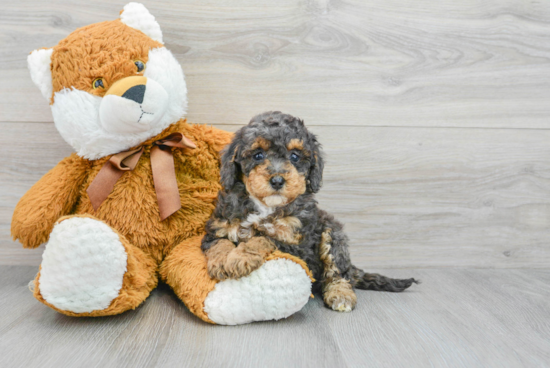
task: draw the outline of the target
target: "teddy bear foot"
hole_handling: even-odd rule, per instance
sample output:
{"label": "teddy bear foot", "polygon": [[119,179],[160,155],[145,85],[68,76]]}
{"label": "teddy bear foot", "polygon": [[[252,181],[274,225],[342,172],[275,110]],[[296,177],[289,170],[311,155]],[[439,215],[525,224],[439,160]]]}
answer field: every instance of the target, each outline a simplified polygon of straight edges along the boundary
{"label": "teddy bear foot", "polygon": [[111,303],[119,294],[123,284],[123,277],[127,269],[127,253],[117,233],[106,224],[95,219],[83,217],[72,217],[55,224],[44,252],[38,283],[42,298],[48,303],[59,310],[77,313],[85,313],[108,308]]}
{"label": "teddy bear foot", "polygon": [[307,302],[311,294],[311,279],[300,265],[288,259],[280,258],[265,262],[261,267],[248,276],[238,279],[230,279],[217,283],[214,289],[208,295],[204,302],[204,310],[213,322],[224,325],[235,325],[258,321],[277,320],[288,317],[301,309]]}

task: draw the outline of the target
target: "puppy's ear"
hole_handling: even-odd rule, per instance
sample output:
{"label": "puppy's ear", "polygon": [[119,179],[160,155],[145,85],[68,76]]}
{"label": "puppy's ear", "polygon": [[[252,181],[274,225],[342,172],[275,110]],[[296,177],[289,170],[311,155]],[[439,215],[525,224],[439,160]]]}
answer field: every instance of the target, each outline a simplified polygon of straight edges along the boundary
{"label": "puppy's ear", "polygon": [[220,179],[221,183],[226,191],[230,190],[235,184],[239,179],[241,172],[239,163],[236,160],[240,154],[241,148],[237,134],[231,143],[223,149],[221,158]]}
{"label": "puppy's ear", "polygon": [[321,147],[320,143],[317,140],[315,135],[309,133],[311,137],[310,138],[310,142],[312,142],[313,149],[312,150],[312,157],[311,164],[308,177],[307,186],[308,192],[315,193],[319,191],[322,185],[322,181],[324,165],[324,161],[322,156]]}

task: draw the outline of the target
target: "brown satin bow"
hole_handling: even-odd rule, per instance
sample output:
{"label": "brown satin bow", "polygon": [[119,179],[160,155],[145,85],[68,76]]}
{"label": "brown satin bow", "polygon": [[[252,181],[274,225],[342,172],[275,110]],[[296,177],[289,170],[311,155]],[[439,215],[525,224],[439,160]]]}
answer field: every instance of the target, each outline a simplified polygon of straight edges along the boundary
{"label": "brown satin bow", "polygon": [[[153,178],[159,209],[161,221],[165,219],[181,208],[181,203],[177,181],[175,173],[175,167],[171,147],[184,148],[196,148],[196,145],[182,134],[180,132],[171,134],[165,138],[154,142],[150,155]],[[112,191],[116,183],[125,171],[130,171],[134,169],[145,148],[141,147],[134,150],[121,152],[112,156],[103,166],[88,188],[87,192],[94,210],[97,210]]]}

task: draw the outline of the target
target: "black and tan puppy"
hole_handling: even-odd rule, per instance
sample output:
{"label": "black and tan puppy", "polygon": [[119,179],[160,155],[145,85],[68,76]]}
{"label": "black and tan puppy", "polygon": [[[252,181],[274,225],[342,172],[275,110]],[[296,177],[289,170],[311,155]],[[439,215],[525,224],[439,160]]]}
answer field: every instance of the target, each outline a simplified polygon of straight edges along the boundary
{"label": "black and tan puppy", "polygon": [[364,272],[351,264],[348,248],[348,240],[343,230],[343,226],[329,214],[318,208],[314,195],[321,187],[323,168],[323,160],[317,138],[306,129],[302,121],[292,116],[276,112],[267,112],[253,118],[249,124],[238,131],[230,145],[226,147],[222,157],[221,180],[224,189],[219,194],[217,206],[206,226],[206,234],[202,242],[202,248],[208,259],[208,271],[211,277],[219,279],[239,278],[247,275],[262,265],[266,256],[276,249],[295,255],[306,261],[316,280],[315,289],[321,289],[325,303],[335,311],[351,311],[357,302],[354,288],[387,291],[402,291],[417,282],[414,278],[401,280]]}

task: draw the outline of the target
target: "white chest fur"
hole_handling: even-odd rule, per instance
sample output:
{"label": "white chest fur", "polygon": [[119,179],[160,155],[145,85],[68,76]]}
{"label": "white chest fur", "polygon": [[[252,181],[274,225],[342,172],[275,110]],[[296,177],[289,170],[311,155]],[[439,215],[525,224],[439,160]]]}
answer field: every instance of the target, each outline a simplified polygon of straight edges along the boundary
{"label": "white chest fur", "polygon": [[236,226],[232,226],[228,232],[228,239],[236,243],[247,240],[259,233],[258,235],[266,235],[282,242],[289,244],[298,244],[302,239],[301,235],[297,230],[301,228],[302,224],[298,218],[290,216],[279,218],[269,218],[275,211],[275,207],[271,207],[265,206],[262,202],[255,198],[251,197],[255,205],[256,211],[248,215],[247,218]]}
{"label": "white chest fur", "polygon": [[241,223],[241,227],[249,227],[253,225],[259,225],[260,223],[274,212],[274,208],[265,206],[263,203],[254,197],[249,197],[253,200],[257,213],[255,212],[248,215],[245,221]]}

